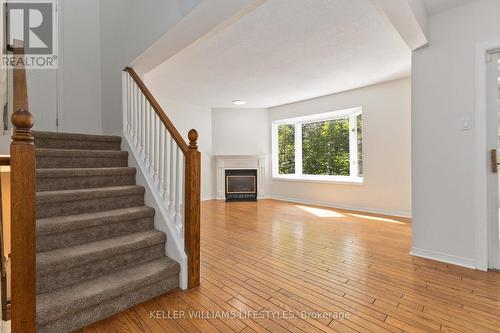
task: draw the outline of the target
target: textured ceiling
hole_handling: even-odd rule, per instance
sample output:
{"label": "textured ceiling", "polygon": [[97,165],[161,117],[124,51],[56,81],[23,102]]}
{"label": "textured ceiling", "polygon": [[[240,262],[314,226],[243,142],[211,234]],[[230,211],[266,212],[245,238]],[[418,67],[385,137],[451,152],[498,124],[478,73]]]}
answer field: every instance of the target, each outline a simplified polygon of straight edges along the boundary
{"label": "textured ceiling", "polygon": [[431,15],[435,15],[442,12],[449,10],[455,7],[463,5],[470,2],[475,1],[473,0],[424,0],[424,3],[426,7],[429,14]]}
{"label": "textured ceiling", "polygon": [[411,67],[411,52],[394,28],[375,8],[370,0],[302,0],[298,1],[269,0],[224,29],[207,35],[165,62],[146,75],[146,80],[162,98],[214,107],[234,107],[230,101],[241,99],[249,102],[244,107],[269,107],[348,90],[398,78],[409,76]]}

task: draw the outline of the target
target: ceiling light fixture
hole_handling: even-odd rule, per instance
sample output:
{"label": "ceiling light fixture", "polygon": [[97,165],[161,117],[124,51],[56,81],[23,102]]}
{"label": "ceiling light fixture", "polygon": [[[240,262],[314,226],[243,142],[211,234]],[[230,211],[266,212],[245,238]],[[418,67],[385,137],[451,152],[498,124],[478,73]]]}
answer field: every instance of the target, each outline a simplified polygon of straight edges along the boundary
{"label": "ceiling light fixture", "polygon": [[246,101],[240,100],[235,100],[231,102],[235,105],[245,105],[246,103]]}

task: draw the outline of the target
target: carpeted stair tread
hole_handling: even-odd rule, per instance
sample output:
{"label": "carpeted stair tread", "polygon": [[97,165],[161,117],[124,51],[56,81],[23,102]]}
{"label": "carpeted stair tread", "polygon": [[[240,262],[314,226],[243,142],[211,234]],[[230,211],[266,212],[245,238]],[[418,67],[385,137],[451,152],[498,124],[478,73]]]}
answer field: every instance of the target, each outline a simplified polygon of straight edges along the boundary
{"label": "carpeted stair tread", "polygon": [[64,248],[45,252],[41,252],[36,255],[37,267],[37,273],[42,275],[58,271],[66,270],[74,267],[120,255],[129,252],[163,243],[166,241],[166,234],[156,230],[141,232],[94,242],[84,244],[72,247]]}
{"label": "carpeted stair tread", "polygon": [[64,168],[42,169],[37,169],[37,191],[47,191],[91,188],[115,186],[135,185],[135,181],[136,169],[127,167],[109,167],[105,168]]}
{"label": "carpeted stair tread", "polygon": [[49,293],[43,294],[37,296],[37,325],[43,325],[63,317],[70,316],[76,313],[120,297],[129,293],[132,294],[135,290],[164,281],[171,278],[177,279],[179,271],[179,264],[169,258],[165,257],[129,268],[88,281]]}
{"label": "carpeted stair tread", "polygon": [[106,135],[86,134],[75,133],[55,132],[36,131],[32,131],[32,134],[35,139],[53,139],[64,140],[87,141],[93,141],[116,142],[121,142],[121,136]]}
{"label": "carpeted stair tread", "polygon": [[61,233],[108,224],[112,224],[125,221],[150,217],[154,217],[155,213],[153,208],[145,206],[141,206],[139,207],[135,207],[105,211],[90,213],[66,216],[38,219],[36,222],[36,232],[37,236],[42,236]]}
{"label": "carpeted stair tread", "polygon": [[118,186],[95,188],[76,189],[56,191],[42,191],[36,193],[36,219],[61,216],[65,216],[89,213],[134,207],[144,206],[144,200],[145,188],[141,186],[133,185],[127,186]]}
{"label": "carpeted stair tread", "polygon": [[37,178],[41,177],[46,178],[54,178],[77,177],[88,177],[124,175],[136,175],[136,169],[131,167],[106,167],[104,168],[58,168],[38,169],[36,170]]}
{"label": "carpeted stair tread", "polygon": [[104,158],[113,157],[128,157],[128,152],[124,151],[110,150],[93,150],[71,149],[62,149],[40,148],[36,148],[36,157],[62,157],[66,158],[73,157],[81,158],[96,157],[106,157]]}
{"label": "carpeted stair tread", "polygon": [[128,151],[95,149],[62,149],[36,148],[36,161],[38,169],[57,168],[95,168],[118,167],[128,167]]}
{"label": "carpeted stair tread", "polygon": [[[75,312],[47,323],[37,325],[37,333],[66,333],[75,331],[95,322],[111,316],[117,313],[154,298],[167,293],[179,287],[178,276],[174,275],[153,284],[145,286],[114,298],[103,301],[96,305]],[[117,332],[115,328],[108,327],[108,332]]]}
{"label": "carpeted stair tread", "polygon": [[[72,212],[67,216],[56,216],[37,220],[37,234],[36,251],[41,252],[59,249],[125,235],[154,229],[154,209],[140,205],[133,207],[121,209],[106,210],[99,212],[92,211],[83,214],[73,215],[77,213]],[[139,196],[138,200],[144,199]]]}
{"label": "carpeted stair tread", "polygon": [[94,135],[50,132],[34,132],[35,144],[38,148],[72,149],[95,150],[121,150],[121,137],[117,136],[101,135]]}
{"label": "carpeted stair tread", "polygon": [[131,251],[121,253],[111,256],[107,256],[95,261],[91,261],[77,266],[65,268],[61,270],[37,274],[36,285],[36,294],[42,294],[94,279],[146,262],[165,257],[165,242],[151,245],[144,243],[145,247],[140,247]]}
{"label": "carpeted stair tread", "polygon": [[118,197],[145,193],[144,187],[136,185],[132,185],[128,186],[120,186],[96,188],[84,189],[78,189],[58,191],[54,191],[36,192],[36,200],[37,204],[61,202],[66,202],[101,198],[108,197]]}

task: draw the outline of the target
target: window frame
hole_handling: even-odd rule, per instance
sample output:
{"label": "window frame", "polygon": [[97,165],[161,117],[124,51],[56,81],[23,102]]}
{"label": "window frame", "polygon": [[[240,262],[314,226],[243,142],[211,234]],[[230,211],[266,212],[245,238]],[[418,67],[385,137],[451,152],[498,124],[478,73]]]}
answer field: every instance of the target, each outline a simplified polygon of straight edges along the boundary
{"label": "window frame", "polygon": [[[302,153],[302,125],[304,124],[325,121],[329,121],[349,118],[349,141],[350,175],[358,175],[358,151],[357,128],[357,116],[363,114],[362,106],[353,108],[309,115],[272,121],[271,125],[272,131],[271,135],[272,145],[272,176],[273,180],[295,181],[308,182],[330,182],[352,184],[363,184],[364,180],[364,176],[345,176],[323,175],[311,175],[303,174]],[[295,174],[279,174],[278,137],[278,127],[281,125],[295,125]],[[361,145],[363,148],[363,141]]]}

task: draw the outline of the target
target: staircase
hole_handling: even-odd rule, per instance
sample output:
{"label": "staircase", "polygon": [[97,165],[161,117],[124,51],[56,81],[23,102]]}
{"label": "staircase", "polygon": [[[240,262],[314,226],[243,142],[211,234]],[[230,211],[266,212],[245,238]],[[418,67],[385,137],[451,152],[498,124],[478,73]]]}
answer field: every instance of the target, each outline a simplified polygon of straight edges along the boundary
{"label": "staircase", "polygon": [[[33,333],[38,332],[70,332],[178,287],[191,289],[200,285],[200,222],[201,154],[198,150],[198,132],[194,129],[189,130],[186,142],[134,69],[127,66],[122,73],[123,132],[125,152],[121,151],[121,137],[60,133],[32,132],[34,120],[29,108],[27,73],[24,64],[24,42],[15,39],[11,49],[16,66],[12,70],[12,108],[11,120],[13,132],[9,156],[2,156],[0,164],[10,166],[11,232],[11,332]],[[155,210],[144,205],[145,188],[135,184],[135,169],[128,167],[128,152],[132,152],[129,160],[140,169],[140,179],[147,187],[148,197],[158,213],[157,224],[165,233],[154,230]],[[168,252],[176,261],[165,257],[167,233],[169,237]]]}
{"label": "staircase", "polygon": [[135,168],[128,168],[128,153],[120,150],[121,137],[43,132],[34,132],[36,151],[36,314],[37,332],[70,332],[164,293],[179,286],[179,264],[165,256],[166,235],[154,229],[154,209],[144,205],[144,188],[135,184]]}

